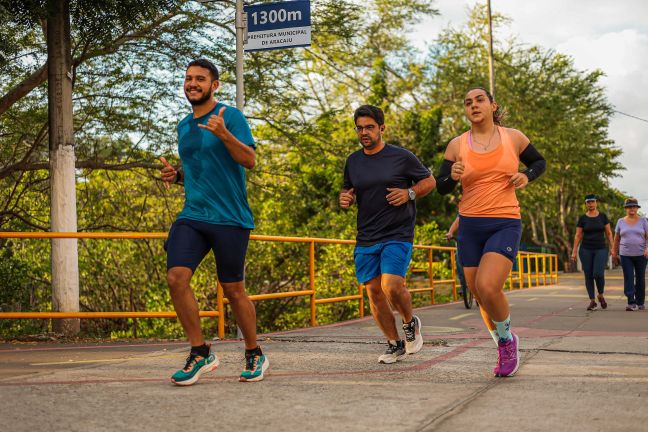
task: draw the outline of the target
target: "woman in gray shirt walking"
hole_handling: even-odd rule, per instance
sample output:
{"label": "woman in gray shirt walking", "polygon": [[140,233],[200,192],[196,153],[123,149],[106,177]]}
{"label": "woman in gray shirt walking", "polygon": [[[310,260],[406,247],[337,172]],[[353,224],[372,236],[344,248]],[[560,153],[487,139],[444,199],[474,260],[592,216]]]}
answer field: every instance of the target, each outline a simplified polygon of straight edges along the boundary
{"label": "woman in gray shirt walking", "polygon": [[624,292],[628,301],[625,311],[645,310],[645,273],[648,260],[648,220],[638,215],[639,205],[637,199],[627,198],[624,204],[626,216],[618,220],[616,227],[612,257],[617,263],[620,259],[624,277]]}

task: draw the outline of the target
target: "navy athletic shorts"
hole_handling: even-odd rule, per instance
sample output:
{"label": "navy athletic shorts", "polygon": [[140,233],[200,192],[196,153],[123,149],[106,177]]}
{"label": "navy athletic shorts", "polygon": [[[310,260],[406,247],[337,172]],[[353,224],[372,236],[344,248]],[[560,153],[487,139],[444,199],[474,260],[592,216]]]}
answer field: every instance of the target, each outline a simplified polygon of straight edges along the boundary
{"label": "navy athletic shorts", "polygon": [[188,267],[194,272],[211,248],[216,261],[218,280],[223,283],[244,281],[244,275],[245,259],[251,230],[233,226],[220,225],[186,219],[177,219],[171,227],[164,247],[167,252],[167,270],[173,267]]}
{"label": "navy athletic shorts", "polygon": [[459,258],[463,267],[477,267],[483,255],[488,252],[494,252],[502,255],[514,262],[518,251],[521,238],[522,228],[521,220],[509,218],[483,217],[469,217],[460,215],[459,226],[457,236],[457,246],[460,251]]}

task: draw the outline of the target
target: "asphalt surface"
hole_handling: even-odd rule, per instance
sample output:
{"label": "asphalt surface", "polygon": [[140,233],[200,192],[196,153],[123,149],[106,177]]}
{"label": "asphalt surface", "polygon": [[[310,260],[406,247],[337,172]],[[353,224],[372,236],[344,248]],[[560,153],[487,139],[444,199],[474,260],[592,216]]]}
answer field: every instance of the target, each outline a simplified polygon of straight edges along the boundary
{"label": "asphalt surface", "polygon": [[184,364],[188,346],[177,342],[148,343],[60,344],[54,343],[0,344],[0,431],[166,431],[204,429],[235,431],[490,431],[607,431],[648,430],[648,311],[626,312],[620,272],[607,274],[607,310],[585,311],[588,302],[581,274],[562,275],[559,284],[510,292],[512,327],[521,339],[522,365],[514,378],[494,378],[491,371],[497,358],[495,344],[485,330],[477,310],[466,310],[461,302],[418,309],[426,342],[421,352],[393,365],[378,364],[377,357],[385,350],[383,338],[371,318],[260,337],[261,345],[272,363],[264,381],[255,384],[236,381],[244,362],[241,341],[221,341],[214,344],[221,366],[192,387],[176,387],[169,382],[170,375]]}

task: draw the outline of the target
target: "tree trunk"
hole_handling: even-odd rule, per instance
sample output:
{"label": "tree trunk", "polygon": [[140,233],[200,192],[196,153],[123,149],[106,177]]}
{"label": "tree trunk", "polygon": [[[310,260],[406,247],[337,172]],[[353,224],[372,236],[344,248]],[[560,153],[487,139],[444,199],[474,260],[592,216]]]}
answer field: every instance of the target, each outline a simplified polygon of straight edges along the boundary
{"label": "tree trunk", "polygon": [[[47,42],[48,48],[48,100],[51,194],[51,231],[56,232],[77,232],[75,165],[75,156],[73,134],[72,77],[70,19],[69,0],[48,0]],[[77,239],[51,239],[51,261],[53,305],[54,311],[69,312],[79,312],[79,283]],[[68,335],[78,334],[80,328],[79,319],[54,320],[54,331]]]}

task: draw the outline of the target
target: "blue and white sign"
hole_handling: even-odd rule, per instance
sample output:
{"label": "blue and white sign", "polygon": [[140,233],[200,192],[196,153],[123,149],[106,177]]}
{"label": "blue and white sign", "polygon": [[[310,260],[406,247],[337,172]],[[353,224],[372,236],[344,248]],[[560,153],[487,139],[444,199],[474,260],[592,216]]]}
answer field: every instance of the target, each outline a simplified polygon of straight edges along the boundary
{"label": "blue and white sign", "polygon": [[247,19],[247,36],[244,46],[245,51],[254,51],[309,46],[311,42],[311,27],[310,0],[296,0],[291,1],[243,6]]}

